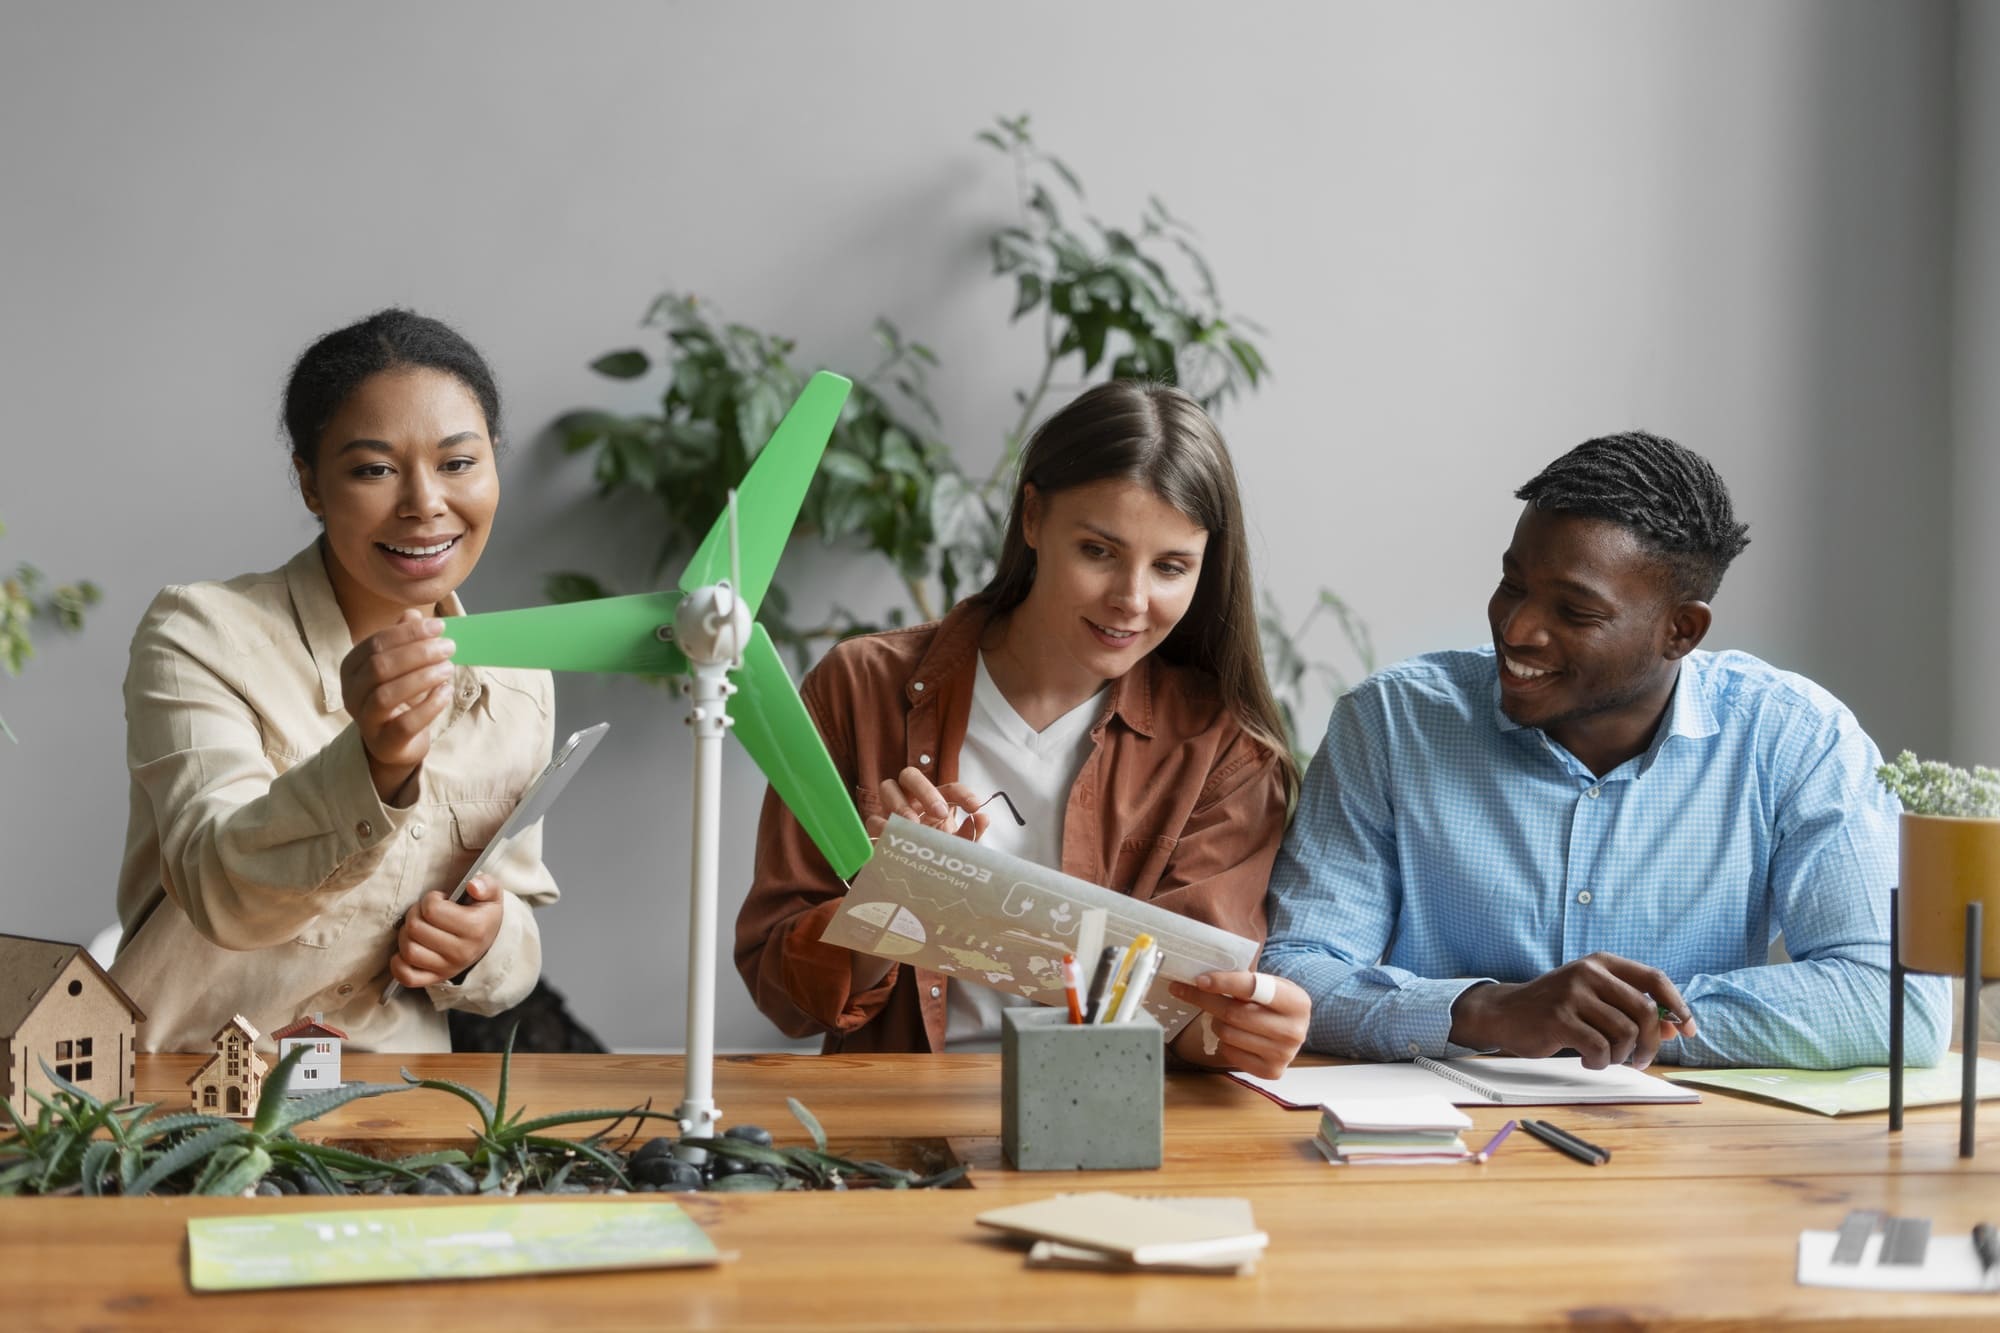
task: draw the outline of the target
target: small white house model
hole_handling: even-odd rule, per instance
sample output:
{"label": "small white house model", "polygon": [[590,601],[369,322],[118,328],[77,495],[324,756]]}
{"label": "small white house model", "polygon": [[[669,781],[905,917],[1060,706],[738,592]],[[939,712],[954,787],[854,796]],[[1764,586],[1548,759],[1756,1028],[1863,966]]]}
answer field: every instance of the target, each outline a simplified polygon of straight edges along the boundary
{"label": "small white house model", "polygon": [[243,1016],[237,1014],[213,1036],[216,1052],[187,1080],[194,1111],[237,1118],[254,1118],[269,1067],[253,1048],[259,1034]]}
{"label": "small white house model", "polygon": [[271,1033],[281,1062],[295,1047],[307,1047],[307,1052],[293,1069],[283,1093],[287,1096],[299,1096],[340,1087],[342,1082],[341,1053],[346,1034],[341,1030],[323,1022],[320,1014],[316,1013]]}

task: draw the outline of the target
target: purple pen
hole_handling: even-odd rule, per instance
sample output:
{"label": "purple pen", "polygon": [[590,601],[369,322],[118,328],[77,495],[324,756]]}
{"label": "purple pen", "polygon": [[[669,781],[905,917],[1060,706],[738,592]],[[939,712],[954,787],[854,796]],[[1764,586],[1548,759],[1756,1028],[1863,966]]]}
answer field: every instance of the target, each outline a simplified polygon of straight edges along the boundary
{"label": "purple pen", "polygon": [[1489,1160],[1516,1127],[1516,1120],[1509,1120],[1501,1128],[1474,1157],[1474,1162],[1483,1163]]}

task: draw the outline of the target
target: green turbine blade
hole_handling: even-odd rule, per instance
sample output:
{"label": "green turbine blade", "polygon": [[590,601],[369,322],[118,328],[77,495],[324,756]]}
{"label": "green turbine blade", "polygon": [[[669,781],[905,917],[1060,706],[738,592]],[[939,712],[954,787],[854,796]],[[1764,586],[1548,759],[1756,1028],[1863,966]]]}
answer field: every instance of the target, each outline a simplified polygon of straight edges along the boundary
{"label": "green turbine blade", "polygon": [[461,665],[532,668],[605,674],[657,675],[686,674],[689,662],[676,644],[658,639],[657,628],[672,625],[680,593],[659,592],[449,618],[443,633],[457,645],[453,661]]}
{"label": "green turbine blade", "polygon": [[845,781],[834,764],[766,629],[755,623],[740,667],[731,673],[738,690],[727,705],[736,736],[836,872],[849,879],[872,856],[872,846]]}
{"label": "green turbine blade", "polygon": [[[823,371],[814,374],[751,466],[737,492],[742,586],[736,589],[754,617],[769,586],[852,384],[839,375]],[[730,579],[730,544],[726,509],[715,521],[681,577],[679,586],[686,593]]]}

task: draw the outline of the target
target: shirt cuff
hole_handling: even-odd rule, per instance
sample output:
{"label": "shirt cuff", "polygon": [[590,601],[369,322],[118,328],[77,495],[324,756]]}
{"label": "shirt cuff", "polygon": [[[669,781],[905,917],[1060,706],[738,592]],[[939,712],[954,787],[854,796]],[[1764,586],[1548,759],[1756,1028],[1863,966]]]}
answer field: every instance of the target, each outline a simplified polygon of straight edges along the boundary
{"label": "shirt cuff", "polygon": [[522,1001],[533,989],[540,972],[541,957],[539,934],[530,906],[514,894],[503,890],[500,900],[504,912],[501,927],[487,953],[464,974],[462,981],[445,981],[425,988],[434,1009],[441,1011],[456,1009],[487,1016],[501,1013]]}
{"label": "shirt cuff", "polygon": [[344,863],[376,847],[397,833],[414,814],[415,804],[401,809],[385,805],[377,794],[369,768],[367,754],[355,725],[349,724],[313,760],[323,767],[322,780],[317,785],[324,795],[326,809],[339,850],[338,862]]}

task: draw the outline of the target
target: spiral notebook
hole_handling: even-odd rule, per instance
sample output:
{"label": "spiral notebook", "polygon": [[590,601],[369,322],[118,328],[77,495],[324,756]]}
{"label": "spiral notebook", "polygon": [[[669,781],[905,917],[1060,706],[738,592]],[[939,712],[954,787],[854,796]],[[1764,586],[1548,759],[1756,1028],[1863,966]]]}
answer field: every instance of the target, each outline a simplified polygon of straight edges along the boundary
{"label": "spiral notebook", "polygon": [[1332,1099],[1441,1095],[1457,1105],[1557,1105],[1599,1103],[1690,1103],[1702,1100],[1697,1092],[1622,1064],[1599,1070],[1585,1069],[1579,1057],[1479,1057],[1438,1060],[1420,1056],[1410,1063],[1293,1067],[1274,1080],[1238,1072],[1229,1076],[1291,1109],[1316,1109]]}

